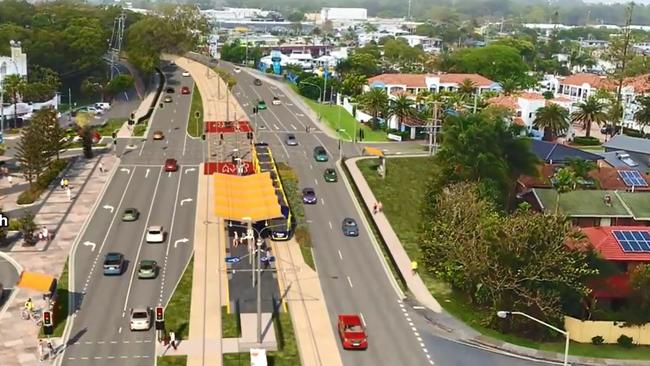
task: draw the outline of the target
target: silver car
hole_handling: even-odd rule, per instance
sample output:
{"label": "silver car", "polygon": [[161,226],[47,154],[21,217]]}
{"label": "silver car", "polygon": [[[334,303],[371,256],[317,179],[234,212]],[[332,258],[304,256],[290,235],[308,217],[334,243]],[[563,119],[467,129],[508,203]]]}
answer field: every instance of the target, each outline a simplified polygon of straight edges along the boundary
{"label": "silver car", "polygon": [[296,137],[292,134],[288,134],[285,141],[288,146],[297,146],[298,144]]}
{"label": "silver car", "polygon": [[144,307],[140,308],[132,308],[130,314],[130,330],[134,331],[143,330],[149,330],[151,322],[151,311],[147,308]]}

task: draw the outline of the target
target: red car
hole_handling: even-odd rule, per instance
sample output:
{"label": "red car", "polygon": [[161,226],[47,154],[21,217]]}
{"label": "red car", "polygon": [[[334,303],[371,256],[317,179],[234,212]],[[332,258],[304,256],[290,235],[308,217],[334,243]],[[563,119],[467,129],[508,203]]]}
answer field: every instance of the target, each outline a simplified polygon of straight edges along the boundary
{"label": "red car", "polygon": [[338,316],[338,329],[343,348],[347,350],[354,349],[365,350],[368,346],[367,336],[365,330],[365,326],[360,316],[355,314],[342,314]]}
{"label": "red car", "polygon": [[170,159],[172,158],[168,159],[165,162],[164,168],[165,172],[174,172],[178,170],[178,164],[176,159]]}
{"label": "red car", "polygon": [[183,86],[181,89],[181,94],[190,94],[190,90],[187,86]]}

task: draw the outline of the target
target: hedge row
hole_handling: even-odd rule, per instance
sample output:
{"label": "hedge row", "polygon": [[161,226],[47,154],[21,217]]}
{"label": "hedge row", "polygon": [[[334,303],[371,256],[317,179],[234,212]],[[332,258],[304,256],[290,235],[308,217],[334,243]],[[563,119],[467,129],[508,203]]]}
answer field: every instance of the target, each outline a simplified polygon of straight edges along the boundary
{"label": "hedge row", "polygon": [[63,159],[53,161],[50,165],[27,190],[22,192],[17,199],[17,204],[30,204],[36,201],[40,196],[57,177],[67,166],[70,161]]}

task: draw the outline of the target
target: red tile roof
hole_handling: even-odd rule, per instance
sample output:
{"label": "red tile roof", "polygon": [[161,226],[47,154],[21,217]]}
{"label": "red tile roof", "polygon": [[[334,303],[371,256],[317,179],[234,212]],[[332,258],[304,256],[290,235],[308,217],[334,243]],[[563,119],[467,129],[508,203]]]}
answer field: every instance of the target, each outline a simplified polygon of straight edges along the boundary
{"label": "red tile roof", "polygon": [[635,93],[645,93],[650,91],[650,74],[646,74],[640,75],[634,77],[626,78],[624,81],[624,85],[627,87],[632,87]]}
{"label": "red tile roof", "polygon": [[[593,170],[589,174],[589,176],[595,179],[599,182],[600,189],[609,190],[620,190],[624,191],[629,189],[629,188],[620,177],[618,173],[621,169],[603,166]],[[642,174],[640,175],[645,179],[649,186],[645,187],[635,187],[635,191],[646,191],[650,190],[650,180],[646,175]]]}
{"label": "red tile roof", "polygon": [[560,84],[569,85],[581,86],[584,84],[588,84],[594,88],[606,88],[611,86],[611,84],[606,77],[588,73],[580,73],[568,76],[560,82]]}
{"label": "red tile roof", "polygon": [[493,84],[493,81],[478,74],[467,74],[451,73],[446,74],[434,75],[430,76],[440,76],[440,83],[451,83],[460,84],[468,79],[472,81],[476,87],[487,87]]}
{"label": "red tile roof", "polygon": [[426,88],[427,86],[425,80],[425,74],[381,74],[368,79],[368,85],[377,82],[381,82],[385,84],[396,85],[404,85],[409,88]]}
{"label": "red tile roof", "polygon": [[496,105],[511,109],[514,111],[518,109],[519,109],[519,107],[518,102],[516,97],[511,95],[509,96],[504,95],[500,95],[500,96],[493,97],[488,99],[487,103],[491,105]]}
{"label": "red tile roof", "polygon": [[414,127],[425,126],[427,125],[427,121],[421,119],[416,117],[407,116],[403,118],[402,123],[403,124],[410,127]]}
{"label": "red tile roof", "polygon": [[611,231],[620,230],[633,230],[650,231],[650,226],[612,226],[610,227],[595,227],[583,228],[581,229],[596,250],[601,254],[604,259],[614,261],[635,261],[650,262],[650,253],[632,252],[624,252],[613,235]]}

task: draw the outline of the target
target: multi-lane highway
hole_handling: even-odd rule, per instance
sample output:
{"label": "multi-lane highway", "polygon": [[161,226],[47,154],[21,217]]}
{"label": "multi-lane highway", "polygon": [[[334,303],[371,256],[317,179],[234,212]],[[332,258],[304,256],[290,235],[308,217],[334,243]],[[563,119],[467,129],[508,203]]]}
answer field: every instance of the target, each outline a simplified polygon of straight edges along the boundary
{"label": "multi-lane highway", "polygon": [[[151,125],[146,138],[120,139],[116,153],[122,158],[120,164],[72,254],[72,269],[77,311],[70,324],[68,346],[61,357],[63,364],[106,365],[122,364],[137,365],[154,365],[155,338],[153,328],[148,331],[132,332],[129,328],[129,309],[136,307],[153,307],[167,303],[192,253],[197,182],[202,152],[200,140],[189,138],[185,133],[192,95],[180,95],[181,85],[193,86],[191,79],[182,77],[180,68],[167,68],[167,85],[176,89],[172,95],[173,101],[156,110],[150,120]],[[121,276],[103,276],[103,257],[109,252],[123,253],[128,263],[124,272]],[[144,259],[155,260],[159,267],[157,278],[148,280],[138,279],[137,272],[138,262]],[[148,244],[145,239],[146,227],[161,224],[166,234],[164,244]],[[133,207],[141,213],[136,222],[123,222],[121,218],[124,210]],[[180,168],[175,172],[164,172],[163,165],[166,158],[177,158]],[[153,130],[161,130],[165,135],[164,140],[152,141]]]}
{"label": "multi-lane highway", "polygon": [[[329,312],[332,317],[340,313],[361,313],[368,327],[369,347],[366,352],[352,352],[340,350],[345,365],[421,365],[434,364],[452,366],[479,364],[484,365],[540,365],[534,362],[499,354],[453,342],[438,336],[440,330],[435,328],[423,317],[407,305],[401,303],[387,269],[382,263],[383,259],[371,240],[365,226],[361,225],[360,236],[356,238],[344,237],[341,231],[341,222],[345,216],[353,217],[361,224],[360,214],[349,191],[341,179],[336,183],[326,183],[323,178],[325,168],[335,167],[335,161],[339,158],[338,141],[319,131],[315,123],[278,88],[265,80],[261,86],[255,86],[253,82],[256,76],[245,71],[235,75],[239,81],[233,90],[235,97],[249,114],[249,119],[260,126],[258,139],[270,144],[277,161],[288,162],[298,173],[301,187],[314,187],[319,200],[317,205],[304,207],[314,247],[316,265],[324,291]],[[313,159],[313,149],[317,146],[323,146],[328,150],[329,162],[319,163]],[[259,100],[264,100],[269,108],[252,116],[252,109]],[[351,144],[343,144],[344,153],[349,156],[359,154],[359,148]],[[287,147],[285,140],[287,133],[295,134],[300,145]],[[282,105],[271,105],[272,97],[279,97]],[[232,65],[222,62],[223,67],[233,71]],[[311,132],[306,132],[306,126],[311,126]]]}

